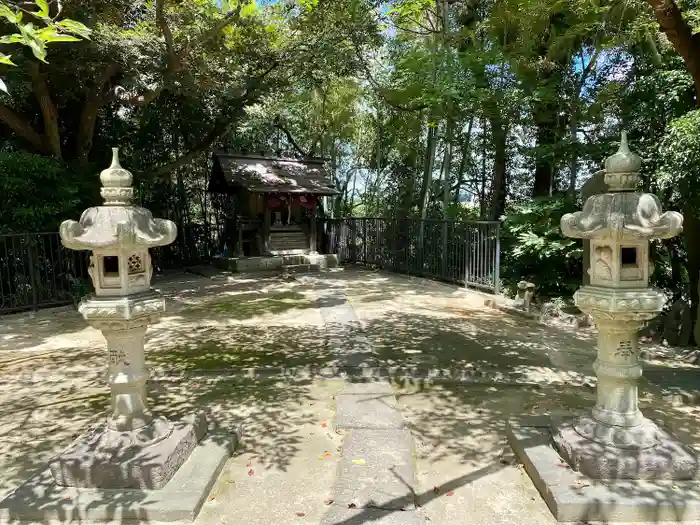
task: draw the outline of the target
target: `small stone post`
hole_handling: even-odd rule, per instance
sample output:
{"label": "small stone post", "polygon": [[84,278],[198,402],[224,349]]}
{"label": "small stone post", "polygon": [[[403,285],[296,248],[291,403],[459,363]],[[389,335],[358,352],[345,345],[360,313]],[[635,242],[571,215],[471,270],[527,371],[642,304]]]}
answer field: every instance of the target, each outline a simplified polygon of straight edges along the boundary
{"label": "small stone post", "polygon": [[88,323],[101,331],[106,340],[108,359],[108,380],[111,396],[111,411],[106,423],[76,441],[64,452],[49,462],[52,475],[58,485],[84,488],[161,489],[187,459],[207,430],[206,421],[200,414],[188,422],[170,422],[165,418],[153,416],[147,407],[146,387],[148,372],[145,362],[144,340],[148,325],[156,322],[165,308],[164,298],[151,289],[152,265],[148,250],[152,247],[168,245],[176,239],[177,229],[172,221],[153,218],[149,210],[130,204],[133,197],[132,175],[119,164],[118,150],[114,147],[112,165],[100,174],[104,205],[90,208],[83,213],[79,222],[68,220],[61,223],[60,234],[63,245],[73,250],[91,250],[89,273],[96,292],[82,299],[79,310]]}
{"label": "small stone post", "polygon": [[642,160],[629,150],[626,135],[623,131],[619,151],[607,159],[605,166],[605,181],[611,192],[593,195],[585,202],[583,211],[565,215],[561,220],[561,228],[565,236],[590,240],[590,284],[579,289],[574,296],[577,306],[592,316],[598,329],[597,358],[593,366],[598,379],[596,404],[590,415],[557,424],[553,429],[554,444],[559,452],[573,468],[592,478],[654,479],[658,478],[691,479],[698,473],[698,461],[693,452],[674,437],[643,416],[639,409],[637,383],[642,374],[637,343],[637,330],[661,311],[666,300],[662,293],[649,287],[649,239],[676,237],[682,230],[682,216],[674,211],[662,213],[660,202],[655,195],[635,192]]}

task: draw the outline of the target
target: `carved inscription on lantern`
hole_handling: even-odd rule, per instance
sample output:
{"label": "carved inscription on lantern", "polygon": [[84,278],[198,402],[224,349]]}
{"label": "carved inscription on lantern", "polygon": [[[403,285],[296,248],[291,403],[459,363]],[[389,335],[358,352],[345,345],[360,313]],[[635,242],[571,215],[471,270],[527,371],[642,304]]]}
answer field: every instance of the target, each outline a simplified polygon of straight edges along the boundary
{"label": "carved inscription on lantern", "polygon": [[618,345],[615,354],[622,357],[629,357],[633,355],[633,348],[632,341],[626,340],[628,341],[621,341]]}
{"label": "carved inscription on lantern", "polygon": [[124,362],[126,356],[126,352],[124,348],[120,345],[116,345],[109,348],[109,361],[110,365],[117,365]]}

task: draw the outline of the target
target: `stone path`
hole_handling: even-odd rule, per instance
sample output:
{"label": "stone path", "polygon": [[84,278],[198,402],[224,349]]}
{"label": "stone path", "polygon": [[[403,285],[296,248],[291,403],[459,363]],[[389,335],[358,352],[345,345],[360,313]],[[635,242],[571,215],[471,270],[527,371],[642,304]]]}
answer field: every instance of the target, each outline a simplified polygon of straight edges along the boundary
{"label": "stone path", "polygon": [[[333,491],[333,502],[321,521],[321,525],[357,525],[370,522],[380,525],[421,525],[424,521],[415,504],[415,481],[413,443],[412,437],[400,412],[391,385],[386,381],[368,381],[364,382],[348,382],[336,397],[335,429],[345,434],[341,458]],[[329,344],[348,367],[371,366],[373,349],[352,307],[343,293],[325,288],[322,281],[317,284],[319,307],[329,333]]]}

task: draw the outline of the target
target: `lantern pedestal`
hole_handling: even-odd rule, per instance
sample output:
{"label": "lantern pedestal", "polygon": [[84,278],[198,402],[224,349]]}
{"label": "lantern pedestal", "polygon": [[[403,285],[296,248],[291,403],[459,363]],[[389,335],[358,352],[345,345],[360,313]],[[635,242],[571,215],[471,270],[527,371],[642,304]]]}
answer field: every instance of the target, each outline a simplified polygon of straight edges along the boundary
{"label": "lantern pedestal", "polygon": [[176,422],[171,422],[161,417],[154,419],[147,425],[133,431],[122,431],[112,430],[107,422],[102,424],[77,440],[64,452],[49,462],[50,470],[56,483],[62,486],[83,488],[156,490],[164,488],[177,471],[187,460],[199,442],[207,434],[207,422],[203,414],[197,414]]}

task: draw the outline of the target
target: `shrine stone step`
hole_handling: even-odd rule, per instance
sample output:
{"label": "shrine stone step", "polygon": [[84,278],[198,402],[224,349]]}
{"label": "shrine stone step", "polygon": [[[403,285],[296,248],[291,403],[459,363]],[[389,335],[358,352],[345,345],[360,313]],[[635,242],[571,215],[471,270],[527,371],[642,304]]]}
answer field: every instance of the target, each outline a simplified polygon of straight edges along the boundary
{"label": "shrine stone step", "polygon": [[294,250],[308,250],[309,242],[306,235],[301,231],[290,231],[286,232],[270,232],[269,249],[273,252],[280,252]]}

